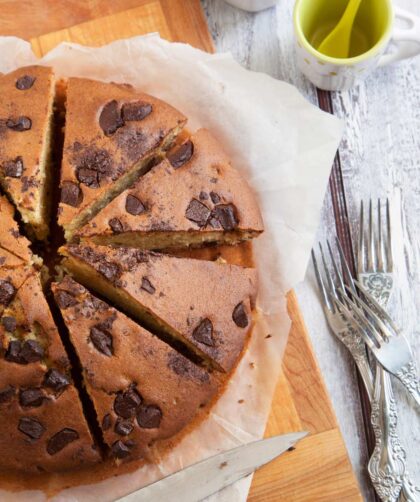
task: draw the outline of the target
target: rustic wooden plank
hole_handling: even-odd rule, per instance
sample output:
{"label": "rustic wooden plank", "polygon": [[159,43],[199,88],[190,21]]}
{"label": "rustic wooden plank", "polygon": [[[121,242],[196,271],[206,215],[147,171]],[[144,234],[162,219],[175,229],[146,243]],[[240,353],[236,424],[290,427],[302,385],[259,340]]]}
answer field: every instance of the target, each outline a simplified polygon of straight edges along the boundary
{"label": "rustic wooden plank", "polygon": [[127,37],[149,33],[153,31],[158,31],[163,38],[170,39],[171,35],[162,10],[161,4],[157,1],[151,1],[150,3],[122,12],[100,18],[100,23],[96,20],[87,21],[78,25],[58,31],[42,35],[36,39],[30,41],[33,45],[34,51],[39,51],[38,55],[45,54],[55,46],[64,41],[69,41],[89,46],[98,46],[106,44],[114,40]]}
{"label": "rustic wooden plank", "polygon": [[286,453],[268,465],[259,470],[255,476],[248,502],[319,502],[344,501],[353,502],[363,500],[353,477],[348,475],[348,457],[339,430],[336,428],[331,430],[304,438],[292,454]]}

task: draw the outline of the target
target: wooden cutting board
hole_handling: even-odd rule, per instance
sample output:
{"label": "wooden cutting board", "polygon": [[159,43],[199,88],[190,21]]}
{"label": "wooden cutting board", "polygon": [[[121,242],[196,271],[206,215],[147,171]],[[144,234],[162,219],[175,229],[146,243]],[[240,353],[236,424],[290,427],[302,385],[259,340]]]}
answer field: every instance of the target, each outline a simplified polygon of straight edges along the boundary
{"label": "wooden cutting board", "polygon": [[[292,325],[283,365],[283,369],[276,391],[266,431],[266,436],[307,429],[311,434],[301,442],[296,450],[281,457],[255,474],[248,501],[257,502],[277,502],[354,501],[362,499],[347,453],[297,302],[295,294],[291,292],[288,296],[288,307]],[[92,46],[98,46],[118,39],[158,31],[162,37],[174,41],[182,41],[209,52],[213,51],[213,44],[198,0],[23,0],[19,3],[9,0],[0,0],[0,35],[14,35],[29,39],[36,54],[41,56],[64,40]]]}

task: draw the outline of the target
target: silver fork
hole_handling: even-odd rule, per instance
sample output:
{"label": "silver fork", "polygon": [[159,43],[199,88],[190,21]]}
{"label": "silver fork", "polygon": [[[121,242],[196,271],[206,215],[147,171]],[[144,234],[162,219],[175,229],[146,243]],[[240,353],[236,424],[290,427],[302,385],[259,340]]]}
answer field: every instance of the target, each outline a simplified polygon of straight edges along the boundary
{"label": "silver fork", "polygon": [[354,358],[358,368],[362,368],[365,373],[362,377],[368,392],[372,407],[372,417],[376,417],[374,421],[378,426],[375,431],[376,444],[374,452],[369,463],[374,462],[379,453],[381,469],[377,475],[374,469],[369,468],[369,474],[376,491],[383,501],[394,501],[398,500],[415,502],[416,498],[410,482],[404,478],[405,466],[405,453],[401,446],[396,433],[396,424],[395,403],[387,398],[384,393],[388,388],[381,378],[381,374],[377,371],[374,387],[363,339],[351,320],[341,313],[346,308],[344,302],[350,301],[348,293],[355,295],[356,287],[353,282],[347,263],[338,240],[337,241],[343,272],[350,287],[345,286],[343,277],[338,268],[328,242],[328,248],[336,280],[335,282],[327,265],[321,244],[320,249],[326,283],[325,283],[319,270],[315,254],[312,250],[312,256],[317,282],[322,293],[324,310],[333,333],[347,346]]}
{"label": "silver fork", "polygon": [[[359,233],[357,259],[357,275],[364,291],[368,291],[384,309],[387,305],[393,286],[393,262],[391,240],[391,224],[389,199],[386,200],[385,209],[385,220],[383,224],[381,200],[378,198],[376,226],[374,222],[372,198],[369,202],[369,212],[367,233],[365,229],[363,200],[360,206]],[[389,374],[385,372],[380,364],[376,364],[376,373],[374,389],[375,395],[372,405],[372,413],[371,418],[376,440],[376,446],[371,458],[369,466],[371,476],[380,477],[379,472],[383,466],[382,449],[380,445],[382,435],[381,431],[390,426],[386,422],[387,416],[396,423],[397,417],[397,410]],[[400,499],[411,500],[415,497],[416,489],[410,481],[406,471]],[[398,453],[405,456],[404,450],[399,451],[399,440],[395,446]],[[376,403],[383,402],[383,414]]]}

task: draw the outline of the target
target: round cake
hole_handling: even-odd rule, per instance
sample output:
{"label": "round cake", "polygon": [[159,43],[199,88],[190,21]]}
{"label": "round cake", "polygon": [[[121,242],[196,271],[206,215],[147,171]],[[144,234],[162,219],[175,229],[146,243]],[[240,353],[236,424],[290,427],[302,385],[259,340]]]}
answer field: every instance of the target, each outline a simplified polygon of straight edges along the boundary
{"label": "round cake", "polygon": [[216,139],[204,128],[191,134],[185,127],[188,119],[171,105],[126,85],[77,78],[56,81],[52,68],[30,66],[0,77],[0,324],[0,416],[3,426],[0,438],[0,470],[38,475],[93,469],[110,462],[117,466],[133,460],[156,461],[204,418],[225,387],[247,347],[252,328],[257,292],[257,274],[255,268],[231,263],[226,248],[240,248],[263,232],[262,217],[252,190],[231,163]]}

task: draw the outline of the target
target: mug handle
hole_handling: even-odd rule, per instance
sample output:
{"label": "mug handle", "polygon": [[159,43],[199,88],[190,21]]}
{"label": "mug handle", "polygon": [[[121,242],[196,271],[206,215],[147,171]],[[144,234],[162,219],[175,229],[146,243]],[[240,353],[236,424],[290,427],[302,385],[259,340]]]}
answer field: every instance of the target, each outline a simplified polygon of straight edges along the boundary
{"label": "mug handle", "polygon": [[413,57],[420,54],[420,17],[417,16],[406,10],[396,6],[394,8],[395,18],[403,21],[408,24],[407,28],[394,28],[391,38],[391,41],[398,42],[412,42],[417,43],[418,47],[414,49],[407,47],[407,44],[397,44],[396,51],[393,53],[385,54],[380,58],[378,66],[384,66],[406,58]]}

